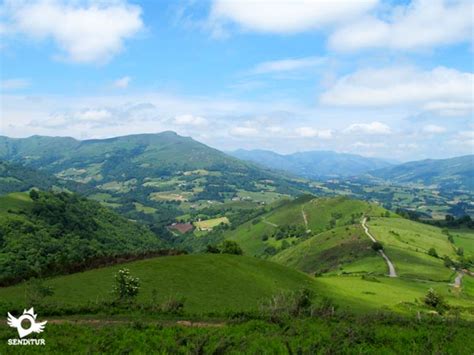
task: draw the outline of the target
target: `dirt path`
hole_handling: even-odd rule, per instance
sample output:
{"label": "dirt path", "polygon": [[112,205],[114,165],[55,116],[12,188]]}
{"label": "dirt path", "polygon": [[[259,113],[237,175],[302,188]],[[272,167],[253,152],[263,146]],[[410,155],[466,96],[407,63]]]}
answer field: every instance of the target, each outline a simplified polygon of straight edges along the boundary
{"label": "dirt path", "polygon": [[[389,277],[397,277],[397,276],[394,265],[386,255],[383,250],[378,250],[381,255],[385,260],[388,266],[389,270]],[[367,218],[365,217],[364,217],[361,224],[366,234],[374,243],[378,241],[371,235],[367,226],[366,223]]]}
{"label": "dirt path", "polygon": [[301,210],[306,230],[307,233],[311,232],[311,229],[308,228],[308,223],[307,216],[302,206],[302,210]]}
{"label": "dirt path", "polygon": [[[135,321],[131,320],[118,320],[96,319],[51,319],[47,321],[50,324],[72,324],[100,326],[107,325],[124,325],[131,324]],[[187,327],[210,328],[223,327],[227,324],[223,322],[214,322],[192,321],[185,320],[169,321],[152,321],[148,320],[143,322],[145,324],[152,324],[154,325],[159,324],[165,326],[173,326],[177,325]]]}
{"label": "dirt path", "polygon": [[278,225],[268,221],[267,221],[264,217],[262,221],[264,221],[262,222],[273,227],[277,228],[278,226]]}

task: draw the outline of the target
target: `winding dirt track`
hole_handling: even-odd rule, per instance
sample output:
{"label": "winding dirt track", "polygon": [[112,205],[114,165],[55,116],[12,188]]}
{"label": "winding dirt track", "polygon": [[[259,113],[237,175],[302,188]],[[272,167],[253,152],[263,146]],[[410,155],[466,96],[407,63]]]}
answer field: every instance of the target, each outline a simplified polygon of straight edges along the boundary
{"label": "winding dirt track", "polygon": [[[389,277],[397,277],[396,271],[394,265],[386,255],[383,250],[378,250],[381,255],[385,260],[388,266],[389,270]],[[378,241],[371,235],[367,226],[366,223],[367,218],[365,217],[364,217],[361,224],[364,230],[367,235],[374,243]]]}

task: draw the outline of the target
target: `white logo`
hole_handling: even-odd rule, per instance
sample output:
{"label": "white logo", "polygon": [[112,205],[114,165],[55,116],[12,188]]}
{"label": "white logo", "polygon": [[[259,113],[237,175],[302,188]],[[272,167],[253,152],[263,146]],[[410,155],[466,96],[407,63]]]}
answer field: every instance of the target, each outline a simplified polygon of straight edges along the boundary
{"label": "white logo", "polygon": [[[24,310],[23,314],[18,318],[16,318],[9,313],[8,312],[8,317],[7,322],[9,326],[13,328],[17,328],[18,333],[20,338],[22,338],[34,332],[39,333],[43,332],[47,321],[37,323],[36,320],[37,314],[34,313],[34,308],[30,308],[28,311]],[[28,328],[23,327],[26,320],[29,324],[24,325]]]}

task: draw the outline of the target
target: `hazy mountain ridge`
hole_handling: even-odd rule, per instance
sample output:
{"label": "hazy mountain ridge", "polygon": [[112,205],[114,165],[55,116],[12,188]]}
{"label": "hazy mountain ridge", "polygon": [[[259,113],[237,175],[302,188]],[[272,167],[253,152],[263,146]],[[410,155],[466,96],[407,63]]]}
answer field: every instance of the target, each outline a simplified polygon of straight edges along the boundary
{"label": "hazy mountain ridge", "polygon": [[376,169],[383,168],[394,165],[387,160],[376,158],[370,158],[352,154],[340,153],[329,151],[316,151],[300,152],[284,155],[265,150],[237,150],[229,153],[240,159],[254,162],[269,168],[286,171],[299,176],[307,178],[317,178],[344,177],[359,175]]}
{"label": "hazy mountain ridge", "polygon": [[449,189],[474,190],[474,155],[468,155],[464,156],[445,159],[429,159],[410,162],[382,169],[371,171],[369,175],[379,178],[393,182],[392,183],[434,185],[443,188]]}

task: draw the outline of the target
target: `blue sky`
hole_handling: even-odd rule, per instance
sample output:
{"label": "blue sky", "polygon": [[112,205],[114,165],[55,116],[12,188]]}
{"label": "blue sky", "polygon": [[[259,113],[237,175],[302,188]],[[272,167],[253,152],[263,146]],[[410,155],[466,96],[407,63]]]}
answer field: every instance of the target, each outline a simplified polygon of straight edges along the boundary
{"label": "blue sky", "polygon": [[469,0],[425,0],[403,1],[366,0],[239,0],[182,1],[70,0],[8,0],[0,3],[1,99],[0,134],[15,137],[25,137],[33,134],[71,136],[82,139],[108,137],[127,134],[173,130],[223,150],[261,148],[284,153],[317,149],[331,150],[403,160],[446,157],[474,153],[473,97],[473,3]]}

